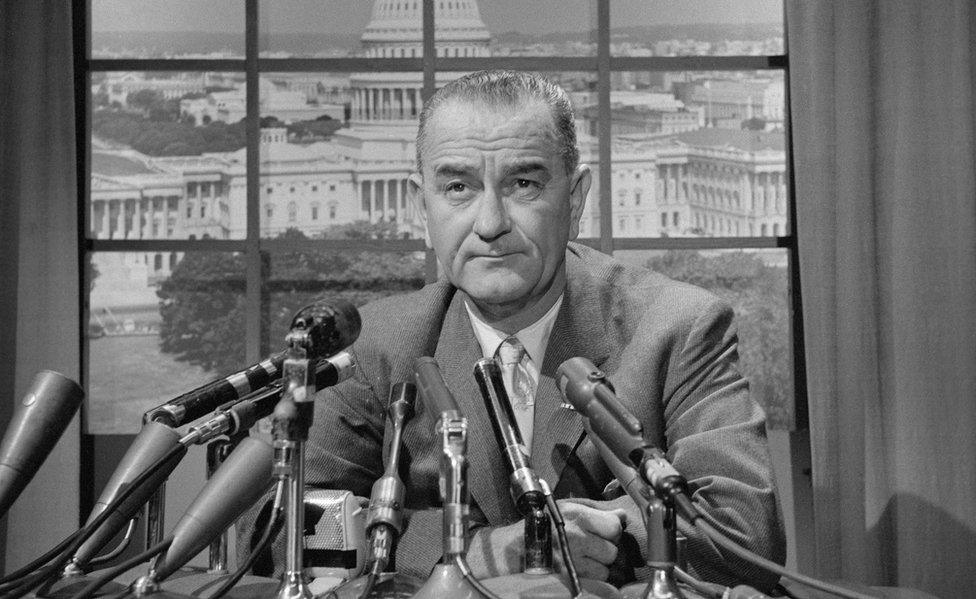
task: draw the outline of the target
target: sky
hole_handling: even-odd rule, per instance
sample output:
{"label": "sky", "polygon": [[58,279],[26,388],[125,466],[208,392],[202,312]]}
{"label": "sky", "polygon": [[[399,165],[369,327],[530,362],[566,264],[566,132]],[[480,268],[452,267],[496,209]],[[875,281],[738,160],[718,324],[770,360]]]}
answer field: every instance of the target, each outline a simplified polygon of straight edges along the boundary
{"label": "sky", "polygon": [[[244,0],[92,0],[92,24],[95,31],[202,31],[231,32],[243,30]],[[611,27],[642,25],[688,23],[728,23],[779,22],[782,18],[782,0],[611,0]],[[548,33],[556,31],[576,31],[596,27],[595,0],[479,0],[481,16],[493,34],[515,31],[525,33]],[[369,19],[373,2],[369,0],[265,0],[261,15],[262,29],[280,32],[306,32],[345,33],[362,31]]]}

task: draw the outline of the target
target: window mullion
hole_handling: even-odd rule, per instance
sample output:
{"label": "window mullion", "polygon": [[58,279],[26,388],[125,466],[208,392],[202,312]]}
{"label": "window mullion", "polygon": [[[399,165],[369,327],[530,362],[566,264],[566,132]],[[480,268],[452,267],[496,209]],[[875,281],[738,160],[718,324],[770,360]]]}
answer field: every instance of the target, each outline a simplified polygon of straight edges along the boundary
{"label": "window mullion", "polygon": [[598,113],[599,201],[600,228],[599,233],[601,251],[610,254],[613,250],[611,175],[611,123],[612,117],[610,103],[610,13],[609,0],[597,0],[597,17]]}
{"label": "window mullion", "polygon": [[262,341],[265,336],[261,319],[263,279],[260,239],[259,185],[260,181],[260,124],[259,101],[258,44],[259,39],[258,0],[247,0],[245,6],[245,47],[246,171],[246,225],[245,246],[246,280],[245,303],[245,354],[247,363],[254,363],[260,360],[264,351]]}

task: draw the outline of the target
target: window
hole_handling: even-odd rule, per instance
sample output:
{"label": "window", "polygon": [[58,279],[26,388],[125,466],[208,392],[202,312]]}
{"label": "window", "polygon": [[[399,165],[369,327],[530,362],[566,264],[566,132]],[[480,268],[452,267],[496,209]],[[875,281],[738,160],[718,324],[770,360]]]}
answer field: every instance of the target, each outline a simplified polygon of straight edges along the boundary
{"label": "window", "polygon": [[[681,4],[649,11],[646,0],[574,0],[572,11],[556,0],[509,23],[483,2],[432,1],[435,57],[423,62],[422,1],[400,3],[397,12],[417,17],[402,24],[410,39],[386,42],[385,21],[370,22],[374,5],[396,3],[353,0],[293,3],[256,0],[256,15],[238,0],[188,0],[162,18],[168,0],[90,0],[91,31],[78,39],[92,57],[86,63],[90,86],[79,86],[91,104],[91,191],[84,198],[89,253],[100,266],[90,299],[92,310],[133,311],[158,304],[156,292],[182,281],[190,267],[224,277],[174,297],[207,294],[242,323],[219,361],[198,360],[194,376],[203,381],[228,368],[253,363],[282,347],[287,317],[304,298],[345,291],[312,281],[302,285],[304,296],[288,287],[300,271],[296,253],[319,252],[353,256],[382,251],[395,264],[374,288],[355,295],[355,303],[418,286],[436,274],[425,252],[423,233],[407,203],[405,180],[413,168],[412,155],[399,155],[359,131],[389,129],[403,148],[411,144],[421,103],[447,76],[467,69],[518,66],[547,74],[569,91],[577,111],[582,159],[593,168],[593,183],[581,223],[585,243],[638,261],[670,264],[659,253],[685,251],[674,260],[734,251],[757,256],[784,281],[794,280],[796,244],[788,172],[785,99],[788,63],[783,51],[783,10],[778,0],[746,0],[716,4],[708,26]],[[91,360],[89,378],[101,393],[88,394],[107,418],[87,418],[88,432],[132,431],[142,410],[180,392],[190,378],[171,377],[181,388],[159,387],[154,396],[126,403],[126,390],[113,387],[110,378],[125,379],[124,374],[98,370],[105,361]],[[755,365],[754,380],[790,380],[761,398],[772,416],[792,427],[792,390],[791,364]],[[291,193],[328,184],[328,220],[319,217],[320,204],[310,204],[310,221],[299,220],[297,203],[280,202],[277,222],[272,197],[283,176]],[[158,350],[167,325],[156,312],[144,327],[155,335],[147,350],[174,366],[189,367],[188,356]],[[333,15],[355,13],[365,25],[354,35]],[[206,222],[191,219],[202,197],[212,202]],[[315,23],[315,35],[295,34],[295,23]],[[468,38],[459,42],[453,19],[463,18]],[[122,118],[139,136],[118,138]],[[176,140],[152,134],[155,128],[181,132]],[[122,291],[138,287],[140,296],[125,304]],[[134,189],[131,197],[120,197],[121,182]],[[123,272],[139,279],[124,283],[114,275]],[[151,257],[170,254],[167,266]],[[789,341],[792,328],[775,331]],[[375,156],[383,156],[383,169],[375,169]],[[498,37],[516,28],[519,35]]]}

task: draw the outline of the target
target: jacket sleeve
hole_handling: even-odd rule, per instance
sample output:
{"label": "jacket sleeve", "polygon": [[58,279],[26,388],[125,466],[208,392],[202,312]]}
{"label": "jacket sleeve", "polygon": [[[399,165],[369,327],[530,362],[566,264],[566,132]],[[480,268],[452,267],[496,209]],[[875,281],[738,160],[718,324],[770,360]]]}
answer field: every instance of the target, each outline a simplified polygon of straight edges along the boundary
{"label": "jacket sleeve", "polygon": [[[707,305],[687,329],[684,339],[675,345],[663,394],[667,454],[676,469],[687,477],[693,500],[708,521],[738,544],[776,562],[785,562],[785,541],[776,497],[774,477],[766,440],[764,411],[750,396],[748,384],[738,370],[737,334],[731,308],[723,302],[716,300]],[[681,519],[679,529],[687,539],[687,553],[692,571],[704,579],[731,585],[744,581],[766,591],[774,586],[779,578],[719,549],[695,527]]]}

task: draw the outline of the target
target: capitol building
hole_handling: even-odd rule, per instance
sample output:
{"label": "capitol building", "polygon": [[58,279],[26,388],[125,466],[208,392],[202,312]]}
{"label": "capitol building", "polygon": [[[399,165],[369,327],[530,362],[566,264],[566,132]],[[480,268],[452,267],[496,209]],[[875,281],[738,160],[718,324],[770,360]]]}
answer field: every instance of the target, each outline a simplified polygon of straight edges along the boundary
{"label": "capitol building", "polygon": [[[394,222],[403,237],[421,238],[422,232],[406,196],[407,178],[414,166],[416,128],[422,104],[422,72],[379,72],[344,74],[261,74],[259,113],[285,123],[326,115],[344,123],[328,140],[308,142],[290,139],[284,127],[262,128],[260,147],[260,235],[267,239],[294,227],[313,238],[331,227],[358,221]],[[704,109],[678,101],[658,101],[652,106],[640,106],[640,99],[613,104],[612,165],[613,233],[619,237],[783,235],[787,219],[784,135],[780,132],[705,128]],[[90,235],[97,239],[244,239],[246,230],[246,150],[190,156],[150,156],[95,138],[91,147]],[[152,285],[168,276],[180,257],[175,251],[98,255],[99,276],[91,296],[92,309],[134,301],[132,289],[141,289],[145,303],[156,303]],[[375,0],[369,22],[361,35],[360,56],[378,58],[417,58],[423,50],[420,1]],[[474,0],[451,0],[435,3],[438,56],[482,57],[491,55],[491,37]],[[234,122],[243,117],[243,83],[236,89],[199,94],[181,101],[181,111],[198,125],[219,120]],[[577,114],[582,160],[598,169],[594,93],[568,86]],[[121,73],[101,85],[110,91],[175,87],[165,79],[142,79],[139,73]],[[581,237],[597,237],[601,228],[596,173],[581,225]],[[681,127],[617,127],[637,113],[648,123],[681,123]],[[462,73],[437,72],[438,88]],[[196,90],[183,76],[178,88]]]}

